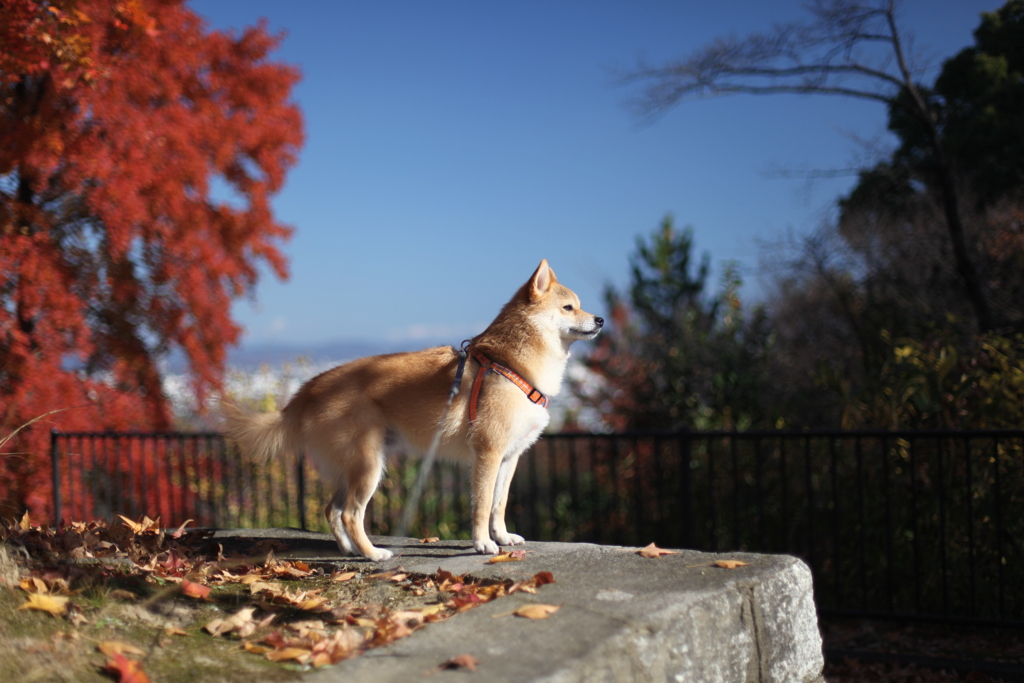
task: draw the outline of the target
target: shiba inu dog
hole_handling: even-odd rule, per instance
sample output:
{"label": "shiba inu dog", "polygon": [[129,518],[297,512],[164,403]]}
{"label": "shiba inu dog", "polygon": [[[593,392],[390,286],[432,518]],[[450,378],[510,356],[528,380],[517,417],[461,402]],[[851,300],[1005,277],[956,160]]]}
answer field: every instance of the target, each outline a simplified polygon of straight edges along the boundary
{"label": "shiba inu dog", "polygon": [[497,554],[500,546],[522,544],[525,539],[507,531],[504,516],[510,483],[520,455],[537,440],[549,421],[547,399],[559,393],[572,342],[597,337],[604,319],[582,311],[577,294],[559,283],[545,259],[484,332],[469,341],[460,390],[445,417],[448,397],[459,368],[459,352],[451,347],[367,357],[331,369],[306,382],[280,413],[249,414],[225,402],[228,436],[253,458],[268,458],[285,451],[303,450],[313,457],[324,480],[336,488],[325,512],[341,551],[378,561],[392,557],[392,552],[372,545],[364,529],[365,509],[381,479],[389,452],[424,452],[440,428],[439,457],[472,463],[472,541],[477,553]]}

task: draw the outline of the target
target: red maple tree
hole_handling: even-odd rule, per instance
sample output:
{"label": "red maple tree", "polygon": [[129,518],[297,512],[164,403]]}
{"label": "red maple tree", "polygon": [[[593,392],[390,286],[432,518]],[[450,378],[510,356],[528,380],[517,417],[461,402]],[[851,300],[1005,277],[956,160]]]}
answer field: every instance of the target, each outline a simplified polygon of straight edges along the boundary
{"label": "red maple tree", "polygon": [[292,230],[275,220],[269,201],[296,160],[303,138],[301,113],[289,97],[299,71],[267,59],[280,41],[263,23],[237,34],[211,30],[180,0],[4,0],[0,12],[0,438],[39,415],[58,409],[67,409],[21,432],[0,455],[0,516],[27,510],[44,517],[49,509],[49,430],[154,429],[168,428],[171,418],[157,362],[175,348],[185,352],[200,397],[220,385],[227,346],[237,341],[241,329],[229,316],[231,300],[253,290],[260,264],[268,264],[279,277],[287,277],[286,262],[278,247]]}

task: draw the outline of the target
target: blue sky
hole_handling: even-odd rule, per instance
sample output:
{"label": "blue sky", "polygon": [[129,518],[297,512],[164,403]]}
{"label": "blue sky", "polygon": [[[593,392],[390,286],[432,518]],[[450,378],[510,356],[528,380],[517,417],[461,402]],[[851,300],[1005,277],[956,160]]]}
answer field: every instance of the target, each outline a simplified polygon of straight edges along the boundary
{"label": "blue sky", "polygon": [[[764,244],[814,229],[853,179],[807,182],[773,173],[780,169],[832,169],[864,162],[867,153],[860,140],[887,142],[883,106],[844,98],[779,96],[719,98],[683,104],[652,124],[637,120],[626,105],[637,91],[617,84],[613,74],[645,60],[654,63],[685,55],[718,36],[742,34],[806,16],[800,2],[791,0],[479,2],[448,0],[356,2],[194,0],[189,4],[215,28],[245,27],[265,16],[271,29],[288,33],[275,58],[299,66],[304,76],[293,95],[305,114],[307,139],[301,157],[274,203],[279,218],[297,229],[286,247],[292,277],[283,283],[266,274],[252,298],[237,302],[232,313],[246,328],[243,347],[275,342],[301,348],[338,340],[372,340],[412,348],[439,341],[456,342],[481,330],[542,259],[547,258],[562,282],[578,291],[585,309],[601,315],[604,283],[625,284],[637,236],[650,234],[670,212],[679,226],[693,226],[698,252],[708,252],[717,270],[728,260],[738,261],[746,279],[745,298],[755,300],[769,291],[758,267]],[[907,0],[902,11],[920,52],[937,63],[969,44],[980,14],[1003,3],[977,0]]]}

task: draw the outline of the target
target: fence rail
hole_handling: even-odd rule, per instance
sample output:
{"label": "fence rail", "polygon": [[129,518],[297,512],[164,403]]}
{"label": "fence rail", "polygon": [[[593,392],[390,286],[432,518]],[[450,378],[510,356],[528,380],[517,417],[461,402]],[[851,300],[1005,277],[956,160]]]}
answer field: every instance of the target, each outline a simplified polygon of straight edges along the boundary
{"label": "fence rail", "polygon": [[[783,552],[803,557],[813,571],[819,612],[1024,626],[1024,430],[980,431],[641,432],[612,434],[547,434],[520,462],[507,506],[510,527],[530,539],[683,547],[712,551]],[[311,466],[301,457],[256,464],[231,451],[219,433],[53,433],[52,442],[55,519],[158,515],[169,524],[191,519],[201,526],[230,527],[288,526],[326,531],[322,508],[330,495]],[[413,532],[452,538],[467,535],[469,507],[468,474],[455,465],[441,464],[432,473],[413,526]],[[391,463],[367,513],[371,532],[388,534],[401,520],[403,500],[417,475],[418,460]]]}

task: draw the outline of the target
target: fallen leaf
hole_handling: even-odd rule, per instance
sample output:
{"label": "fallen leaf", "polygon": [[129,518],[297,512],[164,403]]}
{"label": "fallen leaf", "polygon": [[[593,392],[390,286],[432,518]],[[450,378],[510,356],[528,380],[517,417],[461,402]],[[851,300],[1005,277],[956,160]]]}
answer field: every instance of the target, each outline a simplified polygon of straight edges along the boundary
{"label": "fallen leaf", "polygon": [[465,668],[471,671],[476,671],[479,661],[471,655],[467,654],[463,654],[452,658],[439,667],[439,670],[444,670]]}
{"label": "fallen leaf", "polygon": [[111,658],[117,655],[131,654],[145,657],[147,652],[133,645],[118,641],[102,641],[97,645],[97,649],[103,654]]}
{"label": "fallen leaf", "polygon": [[45,594],[50,592],[48,587],[44,581],[36,577],[25,577],[21,579],[19,584],[22,590],[29,593],[36,593]]}
{"label": "fallen leaf", "polygon": [[80,608],[72,603],[69,603],[67,617],[68,621],[74,626],[80,626],[89,623],[88,619],[83,615]]}
{"label": "fallen leaf", "polygon": [[164,630],[165,634],[169,636],[175,635],[184,636],[189,636],[188,632],[181,628],[176,626],[167,626]]}
{"label": "fallen leaf", "polygon": [[195,521],[192,519],[188,519],[174,532],[171,534],[171,538],[177,539],[181,537],[184,533],[185,527]]}
{"label": "fallen leaf", "polygon": [[245,638],[253,634],[257,628],[257,624],[253,618],[256,607],[247,607],[240,610],[230,617],[214,619],[205,625],[204,629],[212,635],[216,637],[229,633],[234,632],[241,638]]}
{"label": "fallen leaf", "polygon": [[491,557],[486,563],[490,564],[513,561],[521,561],[525,556],[525,551],[521,550],[516,551],[505,551]]}
{"label": "fallen leaf", "polygon": [[20,606],[18,610],[28,609],[44,611],[48,612],[55,616],[60,616],[65,612],[69,598],[64,596],[52,596],[35,593],[31,593],[28,597],[28,601]]}
{"label": "fallen leaf", "polygon": [[357,576],[357,572],[352,571],[346,572],[342,572],[334,572],[330,577],[332,581],[337,582],[343,582],[348,581],[352,579]]}
{"label": "fallen leaf", "polygon": [[435,543],[439,541],[439,537],[428,537],[419,539],[420,544],[421,543]]}
{"label": "fallen leaf", "polygon": [[678,551],[672,551],[659,548],[653,543],[638,551],[638,554],[643,557],[651,559],[660,557],[663,555],[674,554],[678,554]]}
{"label": "fallen leaf", "polygon": [[151,531],[155,532],[159,530],[159,516],[156,520],[150,519],[146,514],[140,522],[136,522],[122,515],[117,515],[123,520],[124,524],[136,534],[142,534]]}
{"label": "fallen leaf", "polygon": [[741,566],[748,566],[748,563],[742,561],[736,560],[718,560],[713,564],[716,566],[727,569],[734,569]]}
{"label": "fallen leaf", "polygon": [[272,662],[277,662],[291,660],[295,660],[301,663],[310,657],[312,650],[301,648],[288,647],[280,649],[273,650],[265,654],[265,657]]}
{"label": "fallen leaf", "polygon": [[445,606],[442,604],[435,604],[426,606],[418,610],[424,617],[431,616],[440,612],[444,610]]}
{"label": "fallen leaf", "polygon": [[159,564],[168,570],[174,572],[179,572],[187,566],[181,555],[174,549],[169,550],[167,559]]}
{"label": "fallen leaf", "polygon": [[150,683],[150,680],[143,670],[139,662],[131,660],[120,654],[115,654],[108,661],[103,671],[115,675],[120,683]]}
{"label": "fallen leaf", "polygon": [[20,530],[25,531],[30,530],[31,528],[29,513],[27,509],[19,523]]}
{"label": "fallen leaf", "polygon": [[547,604],[530,604],[519,608],[513,612],[514,615],[531,619],[546,619],[552,614],[560,609],[560,606]]}
{"label": "fallen leaf", "polygon": [[364,633],[355,629],[343,628],[317,643],[312,647],[312,662],[314,666],[319,667],[339,662],[358,653],[367,640]]}
{"label": "fallen leaf", "polygon": [[549,584],[554,583],[554,579],[552,573],[548,571],[542,571],[534,575],[533,580],[535,586],[540,586]]}
{"label": "fallen leaf", "polygon": [[260,645],[254,643],[250,641],[243,642],[243,648],[248,652],[256,654],[266,654],[274,650],[273,648]]}
{"label": "fallen leaf", "polygon": [[210,600],[209,595],[211,591],[210,587],[190,581],[184,578],[181,583],[181,587],[182,591],[185,596],[201,600]]}
{"label": "fallen leaf", "polygon": [[423,612],[407,610],[393,612],[387,619],[392,628],[391,638],[396,639],[403,638],[424,625],[424,617]]}

